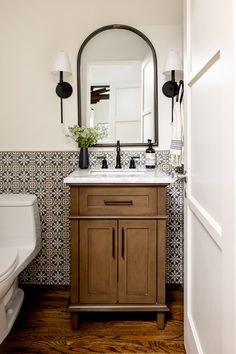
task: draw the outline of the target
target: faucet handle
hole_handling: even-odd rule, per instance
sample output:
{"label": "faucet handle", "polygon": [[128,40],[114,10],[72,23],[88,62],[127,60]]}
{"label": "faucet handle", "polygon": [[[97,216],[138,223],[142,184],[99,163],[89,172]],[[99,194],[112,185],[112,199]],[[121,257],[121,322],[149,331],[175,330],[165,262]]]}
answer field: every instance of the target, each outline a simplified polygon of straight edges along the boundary
{"label": "faucet handle", "polygon": [[120,142],[121,141],[117,140],[116,149],[118,151],[120,151]]}
{"label": "faucet handle", "polygon": [[135,161],[134,159],[138,159],[141,157],[139,156],[131,156],[130,164],[129,168],[131,169],[135,169],[136,168]]}
{"label": "faucet handle", "polygon": [[106,161],[106,156],[97,156],[98,159],[102,159],[102,167],[100,168],[104,169],[107,169],[108,168],[107,159]]}
{"label": "faucet handle", "polygon": [[103,169],[107,169],[108,168],[108,164],[105,156],[104,159],[102,161],[102,167]]}

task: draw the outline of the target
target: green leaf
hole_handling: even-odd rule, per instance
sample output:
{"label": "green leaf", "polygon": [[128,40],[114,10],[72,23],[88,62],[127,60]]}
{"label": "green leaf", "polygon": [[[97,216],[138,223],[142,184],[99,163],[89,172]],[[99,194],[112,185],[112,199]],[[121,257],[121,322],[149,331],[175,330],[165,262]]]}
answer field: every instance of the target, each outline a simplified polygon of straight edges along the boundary
{"label": "green leaf", "polygon": [[92,146],[96,144],[98,140],[102,139],[104,135],[102,131],[97,127],[92,128],[84,127],[80,127],[79,125],[75,125],[71,127],[68,127],[69,132],[70,133],[66,135],[70,137],[79,144],[79,147],[88,147]]}

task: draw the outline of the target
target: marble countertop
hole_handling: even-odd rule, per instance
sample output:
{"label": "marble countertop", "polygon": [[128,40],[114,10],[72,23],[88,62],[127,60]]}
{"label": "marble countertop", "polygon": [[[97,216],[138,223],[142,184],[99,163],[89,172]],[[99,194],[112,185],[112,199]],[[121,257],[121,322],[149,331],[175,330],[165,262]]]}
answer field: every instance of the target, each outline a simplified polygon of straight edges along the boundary
{"label": "marble countertop", "polygon": [[166,185],[174,182],[174,178],[166,174],[157,168],[150,170],[143,168],[139,168],[135,169],[78,169],[74,171],[64,179],[64,184],[162,184]]}

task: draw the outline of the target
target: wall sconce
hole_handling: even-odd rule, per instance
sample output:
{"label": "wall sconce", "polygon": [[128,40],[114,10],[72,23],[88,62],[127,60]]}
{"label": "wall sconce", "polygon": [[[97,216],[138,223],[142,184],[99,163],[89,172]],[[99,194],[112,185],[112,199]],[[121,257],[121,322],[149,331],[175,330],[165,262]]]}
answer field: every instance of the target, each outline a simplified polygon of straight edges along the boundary
{"label": "wall sconce", "polygon": [[183,71],[181,61],[179,56],[175,51],[171,50],[168,54],[163,73],[164,75],[171,73],[171,80],[166,82],[163,86],[162,89],[163,94],[168,97],[172,98],[172,122],[173,120],[173,112],[174,98],[178,93],[179,87],[176,81],[175,80],[175,72],[178,71]]}
{"label": "wall sconce", "polygon": [[70,97],[73,91],[72,86],[68,83],[63,81],[63,73],[64,73],[66,77],[72,74],[71,67],[68,56],[64,51],[60,51],[62,52],[59,52],[55,59],[51,72],[56,75],[59,71],[59,83],[57,84],[56,91],[57,95],[61,98],[61,123],[63,123],[63,99]]}

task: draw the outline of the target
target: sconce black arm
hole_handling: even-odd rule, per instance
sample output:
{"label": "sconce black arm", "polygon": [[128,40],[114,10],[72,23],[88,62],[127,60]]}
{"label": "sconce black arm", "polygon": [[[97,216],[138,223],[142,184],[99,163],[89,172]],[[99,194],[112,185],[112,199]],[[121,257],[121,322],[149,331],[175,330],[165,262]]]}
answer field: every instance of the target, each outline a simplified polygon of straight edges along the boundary
{"label": "sconce black arm", "polygon": [[[180,88],[178,84],[175,80],[175,72],[173,69],[171,72],[171,80],[166,82],[163,86],[162,89],[163,94],[168,97],[171,98],[172,98],[172,109],[171,122],[173,122],[173,113],[174,101],[174,97],[178,95],[179,94],[179,90]],[[180,81],[180,83],[183,91],[183,80]],[[183,94],[182,92],[181,96],[180,103],[182,102]]]}
{"label": "sconce black arm", "polygon": [[61,123],[63,123],[63,99],[70,97],[73,91],[72,86],[68,83],[63,81],[63,71],[60,71],[60,81],[57,85],[56,90],[57,95],[61,98]]}

